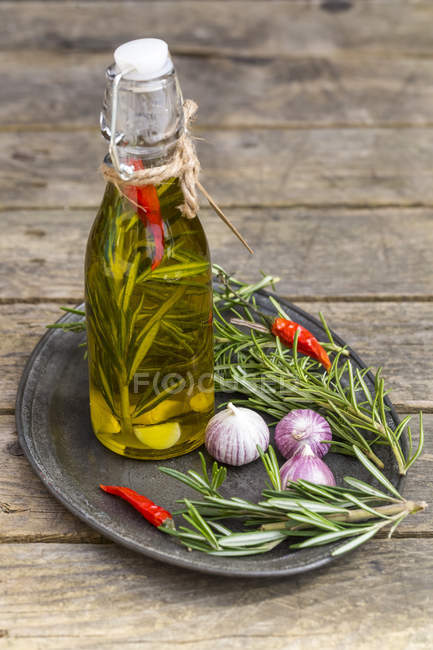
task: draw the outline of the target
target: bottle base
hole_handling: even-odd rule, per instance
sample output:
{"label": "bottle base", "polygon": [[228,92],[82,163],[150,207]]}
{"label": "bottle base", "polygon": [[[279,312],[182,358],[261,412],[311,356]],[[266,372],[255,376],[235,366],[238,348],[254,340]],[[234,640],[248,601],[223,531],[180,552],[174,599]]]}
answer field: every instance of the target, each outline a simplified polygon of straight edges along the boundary
{"label": "bottle base", "polygon": [[126,446],[114,440],[112,434],[110,437],[95,433],[95,435],[99,442],[111,451],[121,456],[138,460],[164,460],[184,455],[196,449],[204,444],[205,439],[204,434],[196,439],[186,441],[166,449],[156,449],[132,447]]}

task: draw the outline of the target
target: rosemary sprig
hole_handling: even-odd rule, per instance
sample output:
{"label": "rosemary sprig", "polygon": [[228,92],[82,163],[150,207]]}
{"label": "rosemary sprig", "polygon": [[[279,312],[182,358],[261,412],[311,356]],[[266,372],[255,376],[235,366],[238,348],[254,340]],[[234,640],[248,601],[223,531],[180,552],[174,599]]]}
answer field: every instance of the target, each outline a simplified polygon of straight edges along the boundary
{"label": "rosemary sprig", "polygon": [[[381,490],[352,477],[345,477],[344,481],[349,487],[323,487],[304,481],[291,482],[287,490],[281,491],[278,465],[272,446],[266,454],[259,450],[262,461],[274,489],[265,489],[258,505],[236,497],[224,498],[219,491],[226,476],[225,469],[214,462],[210,478],[204,457],[200,452],[202,475],[191,471],[184,474],[168,468],[160,467],[163,473],[182,482],[202,495],[202,500],[198,501],[184,498],[180,500],[184,507],[180,513],[190,527],[182,525],[175,528],[159,528],[171,535],[188,548],[220,556],[239,556],[266,553],[283,542],[288,542],[291,549],[299,549],[342,541],[342,544],[332,549],[331,556],[340,555],[366,542],[384,528],[389,526],[389,538],[406,516],[424,510],[426,503],[405,500],[376,466],[356,447],[352,450],[360,462],[385,490]],[[243,526],[242,532],[233,532],[223,520],[237,519]]]}
{"label": "rosemary sprig", "polygon": [[[406,457],[401,442],[403,431],[407,429],[409,440],[412,440],[409,424],[410,418],[405,418],[394,431],[387,418],[386,393],[380,367],[374,376],[375,396],[369,388],[365,377],[372,369],[355,369],[350,358],[346,358],[347,350],[336,345],[323,314],[321,320],[328,339],[328,350],[335,352],[331,368],[328,373],[324,372],[316,362],[307,357],[299,357],[297,351],[297,337],[292,350],[285,349],[274,335],[246,330],[234,326],[231,319],[240,317],[245,321],[257,321],[257,315],[253,317],[245,303],[251,298],[252,309],[258,308],[252,293],[248,294],[244,287],[232,287],[233,283],[229,276],[219,270],[223,288],[217,290],[214,298],[215,322],[215,372],[216,390],[223,392],[235,391],[244,395],[244,399],[232,400],[233,402],[263,411],[279,420],[291,410],[297,408],[312,408],[322,413],[330,423],[334,436],[333,449],[342,453],[353,455],[353,445],[357,446],[379,467],[383,468],[383,464],[373,448],[375,444],[389,445],[396,459],[400,474],[404,474],[420,454],[423,438],[423,422],[420,414],[420,441],[414,452],[411,447]],[[284,317],[289,318],[274,296],[268,296],[273,308]]]}
{"label": "rosemary sprig", "polygon": [[60,329],[66,332],[81,332],[86,331],[85,312],[84,310],[73,309],[62,306],[60,309],[65,312],[80,316],[80,320],[71,322],[63,322],[50,324],[46,326],[49,329]]}

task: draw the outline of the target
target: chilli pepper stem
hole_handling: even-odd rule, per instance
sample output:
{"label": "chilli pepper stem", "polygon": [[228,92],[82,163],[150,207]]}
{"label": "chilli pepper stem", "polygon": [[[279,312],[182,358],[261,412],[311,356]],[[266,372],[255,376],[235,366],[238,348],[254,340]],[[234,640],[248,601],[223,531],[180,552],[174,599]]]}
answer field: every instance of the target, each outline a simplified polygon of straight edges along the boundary
{"label": "chilli pepper stem", "polygon": [[[248,327],[257,331],[260,331],[264,333],[269,333],[270,329],[270,328],[264,325],[257,323],[237,318],[231,318],[230,323],[241,326]],[[272,322],[270,319],[270,324],[271,326]]]}

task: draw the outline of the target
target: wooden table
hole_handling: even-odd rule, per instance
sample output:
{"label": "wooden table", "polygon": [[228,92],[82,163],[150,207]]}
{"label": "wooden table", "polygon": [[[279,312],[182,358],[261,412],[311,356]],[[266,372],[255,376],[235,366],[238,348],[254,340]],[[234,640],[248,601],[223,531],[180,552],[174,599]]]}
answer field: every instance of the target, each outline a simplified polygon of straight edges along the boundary
{"label": "wooden table", "polygon": [[107,542],[67,512],[47,492],[32,472],[17,443],[14,420],[14,402],[18,380],[26,359],[47,325],[59,316],[59,305],[77,303],[82,297],[84,244],[104,186],[96,168],[107,148],[97,129],[106,66],[116,45],[145,34],[165,37],[175,58],[185,95],[201,104],[197,130],[204,182],[257,251],[253,260],[207,208],[202,213],[215,260],[247,280],[256,278],[260,268],[281,276],[280,292],[315,314],[322,308],[332,325],[371,365],[382,365],[400,415],[424,409],[427,436],[424,453],[408,476],[405,495],[432,501],[433,449],[433,357],[431,353],[433,313],[433,35],[433,5],[429,0],[233,1],[180,0],[152,2],[1,2],[0,7],[1,148],[0,212],[1,224],[0,330],[2,369],[0,377],[0,648],[39,649],[195,648],[310,649],[430,648],[432,641],[433,510],[406,520],[392,540],[375,540],[324,569],[294,579],[238,580],[201,575],[160,564]]}

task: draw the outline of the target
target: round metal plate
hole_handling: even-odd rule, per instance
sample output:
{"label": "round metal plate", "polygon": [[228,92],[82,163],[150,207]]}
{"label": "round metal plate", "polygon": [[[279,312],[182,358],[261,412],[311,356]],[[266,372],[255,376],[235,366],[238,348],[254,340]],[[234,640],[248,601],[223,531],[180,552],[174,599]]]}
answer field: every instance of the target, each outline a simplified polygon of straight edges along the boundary
{"label": "round metal plate", "polygon": [[[189,489],[159,472],[157,467],[164,465],[182,471],[201,468],[197,452],[165,461],[153,462],[128,459],[112,453],[100,444],[92,432],[89,415],[87,365],[83,357],[83,349],[77,346],[85,337],[55,329],[46,333],[33,352],[23,373],[17,399],[17,425],[20,443],[34,470],[50,492],[69,510],[103,535],[124,546],[163,562],[208,573],[230,576],[257,577],[292,575],[323,566],[333,559],[331,552],[338,544],[293,552],[283,543],[269,554],[237,558],[215,557],[198,552],[191,552],[147,523],[136,511],[121,500],[100,491],[98,484],[125,485],[147,496],[168,510],[176,510],[176,499],[194,494]],[[227,480],[223,487],[223,493],[257,501],[265,484],[266,476],[260,460],[240,468],[229,468]],[[345,474],[370,481],[370,477],[358,461],[350,457],[331,453],[325,458],[340,485]],[[326,339],[320,322],[302,310],[278,298],[292,318],[314,333],[321,340]],[[383,446],[380,452],[389,479],[400,488],[400,478],[389,447]],[[258,292],[257,301],[263,311],[273,314],[265,293]],[[398,423],[398,418],[389,402],[389,422],[394,428]],[[366,367],[352,350],[352,361],[355,367]],[[66,314],[60,322],[79,320],[77,316]],[[371,375],[365,378],[373,394],[374,384]],[[343,341],[335,334],[336,342],[344,346]],[[224,402],[229,396],[222,395]]]}

